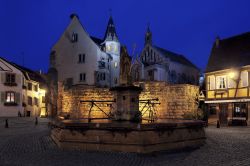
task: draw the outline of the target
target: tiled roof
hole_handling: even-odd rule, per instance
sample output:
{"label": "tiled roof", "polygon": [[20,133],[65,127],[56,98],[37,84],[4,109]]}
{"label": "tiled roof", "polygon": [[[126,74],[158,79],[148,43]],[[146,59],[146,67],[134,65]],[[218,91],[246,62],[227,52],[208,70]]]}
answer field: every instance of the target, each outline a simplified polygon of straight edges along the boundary
{"label": "tiled roof", "polygon": [[198,69],[198,67],[196,66],[185,57],[183,55],[177,54],[168,50],[161,48],[157,46],[153,46],[153,48],[154,48],[159,52],[170,59],[172,61],[180,63],[184,65],[185,65]]}
{"label": "tiled roof", "polygon": [[221,40],[219,40],[218,45],[217,47],[216,42],[217,41],[214,42],[209,59],[205,72],[209,72],[227,69],[240,67],[243,66],[250,65],[250,32],[249,32],[242,34],[225,39]]}
{"label": "tiled roof", "polygon": [[103,39],[102,41],[102,39],[91,36],[90,37],[96,44],[100,46],[104,41]]}
{"label": "tiled roof", "polygon": [[43,76],[36,72],[32,70],[22,66],[18,65],[14,63],[10,62],[10,63],[22,72],[26,79],[29,79],[40,83],[44,85],[45,83],[46,85],[46,81],[44,77],[43,79]]}

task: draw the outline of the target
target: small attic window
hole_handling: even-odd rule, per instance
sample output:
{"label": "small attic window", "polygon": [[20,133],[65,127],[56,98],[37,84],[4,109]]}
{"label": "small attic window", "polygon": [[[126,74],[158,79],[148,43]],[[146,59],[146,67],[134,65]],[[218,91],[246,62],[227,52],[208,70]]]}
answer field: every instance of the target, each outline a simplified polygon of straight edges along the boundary
{"label": "small attic window", "polygon": [[74,32],[72,34],[72,38],[71,39],[72,43],[79,41],[78,40],[78,34]]}

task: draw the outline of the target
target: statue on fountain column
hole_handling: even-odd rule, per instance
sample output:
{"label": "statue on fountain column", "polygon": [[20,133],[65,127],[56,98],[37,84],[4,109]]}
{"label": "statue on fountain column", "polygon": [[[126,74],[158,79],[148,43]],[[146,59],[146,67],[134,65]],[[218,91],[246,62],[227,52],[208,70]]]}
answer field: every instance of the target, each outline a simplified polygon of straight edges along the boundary
{"label": "statue on fountain column", "polygon": [[128,54],[127,50],[125,46],[123,46],[121,47],[120,62],[120,85],[130,85],[132,84],[131,71],[130,73],[131,67],[131,61],[132,59]]}

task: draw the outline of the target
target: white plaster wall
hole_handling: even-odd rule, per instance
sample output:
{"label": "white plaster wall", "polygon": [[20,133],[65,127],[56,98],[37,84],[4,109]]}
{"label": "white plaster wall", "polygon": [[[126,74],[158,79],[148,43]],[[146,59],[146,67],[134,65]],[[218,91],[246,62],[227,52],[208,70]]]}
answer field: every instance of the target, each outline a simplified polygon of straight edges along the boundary
{"label": "white plaster wall", "polygon": [[[94,73],[98,68],[97,60],[101,56],[102,52],[99,48],[91,39],[87,33],[83,28],[81,24],[75,16],[71,21],[70,25],[67,28],[59,40],[54,46],[52,50],[56,51],[56,62],[55,67],[58,72],[58,81],[63,81],[68,78],[73,78],[73,84],[79,84],[81,83],[86,84],[93,85],[95,80]],[[73,32],[78,33],[78,41],[74,43],[71,42],[71,37]],[[78,54],[83,54],[81,53],[85,54],[85,63],[78,63]],[[79,81],[79,73],[86,73],[86,80],[84,83]]]}
{"label": "white plaster wall", "polygon": [[[27,88],[25,89],[23,89],[23,96],[24,94],[23,102],[26,103],[26,107],[23,109],[26,111],[30,111],[31,114],[30,115],[34,117],[39,116],[40,116],[41,110],[41,109],[46,107],[45,103],[42,103],[42,99],[43,95],[45,98],[45,92],[47,92],[43,89],[40,89],[39,83],[31,80],[25,80],[25,84]],[[32,97],[32,105],[29,105],[28,102],[28,96]],[[30,90],[28,90],[28,83],[32,83],[32,91]],[[39,106],[35,105],[34,99],[35,97],[38,98],[38,105]],[[34,86],[36,85],[38,86],[38,90],[37,93],[34,89]]]}
{"label": "white plaster wall", "polygon": [[[5,61],[0,58],[1,64],[0,62],[1,69],[2,67],[5,71],[0,70],[0,94],[3,92],[9,91],[13,91],[17,93],[20,93],[20,101],[17,106],[4,106],[4,104],[0,99],[0,117],[9,117],[18,116],[18,111],[20,111],[23,115],[22,98],[22,79],[23,75],[22,75],[21,71],[20,71]],[[14,73],[16,74],[16,78],[17,86],[5,86],[4,84],[5,80],[5,75],[6,71],[8,73]],[[4,78],[2,78],[3,76]]]}

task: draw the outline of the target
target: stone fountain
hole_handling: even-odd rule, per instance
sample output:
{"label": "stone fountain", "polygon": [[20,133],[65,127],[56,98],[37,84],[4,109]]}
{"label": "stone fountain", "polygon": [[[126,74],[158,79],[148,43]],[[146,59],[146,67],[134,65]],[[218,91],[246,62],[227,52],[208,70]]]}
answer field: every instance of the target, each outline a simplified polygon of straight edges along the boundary
{"label": "stone fountain", "polygon": [[166,151],[187,148],[195,148],[204,144],[205,140],[204,124],[202,121],[186,120],[174,120],[160,119],[152,121],[144,121],[139,110],[139,96],[142,90],[140,87],[134,86],[130,83],[130,67],[131,60],[127,53],[125,48],[122,48],[121,59],[120,82],[120,86],[109,89],[114,93],[113,110],[108,118],[104,120],[74,119],[63,120],[61,119],[55,120],[52,124],[53,127],[51,133],[52,138],[60,148],[67,149],[80,149],[88,151],[112,151],[125,152],[148,153],[159,151]]}

